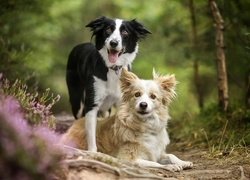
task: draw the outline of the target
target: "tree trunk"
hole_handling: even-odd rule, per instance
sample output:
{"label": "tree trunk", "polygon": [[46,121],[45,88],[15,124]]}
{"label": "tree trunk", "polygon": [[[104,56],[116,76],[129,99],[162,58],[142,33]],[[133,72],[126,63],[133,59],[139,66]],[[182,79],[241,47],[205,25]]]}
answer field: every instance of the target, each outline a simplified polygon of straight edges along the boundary
{"label": "tree trunk", "polygon": [[250,108],[250,70],[249,68],[247,79],[247,85],[246,100],[246,106],[249,110]]}
{"label": "tree trunk", "polygon": [[[203,108],[204,104],[203,99],[203,95],[201,91],[201,88],[199,72],[199,61],[197,55],[196,55],[194,60],[193,69],[194,73],[193,75],[195,88],[198,100],[198,102],[199,108]],[[189,6],[191,18],[192,28],[192,33],[193,49],[196,54],[198,51],[197,33],[196,26],[196,21],[195,10],[193,0],[189,0]]]}
{"label": "tree trunk", "polygon": [[219,106],[222,110],[227,111],[229,102],[228,89],[227,76],[226,65],[226,61],[224,51],[224,42],[223,38],[224,22],[222,18],[216,3],[215,0],[209,0],[209,5],[213,16],[214,24],[216,31],[216,54],[217,66],[218,86],[218,90]]}

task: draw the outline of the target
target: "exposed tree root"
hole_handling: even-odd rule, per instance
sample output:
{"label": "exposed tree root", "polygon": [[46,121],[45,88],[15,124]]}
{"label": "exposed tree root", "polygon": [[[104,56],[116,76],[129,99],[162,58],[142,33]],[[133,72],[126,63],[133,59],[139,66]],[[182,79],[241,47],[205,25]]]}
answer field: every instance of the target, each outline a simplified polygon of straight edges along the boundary
{"label": "exposed tree root", "polygon": [[174,178],[166,178],[158,176],[157,176],[146,171],[144,169],[130,163],[126,163],[126,164],[121,162],[117,159],[105,154],[99,153],[95,153],[87,151],[85,151],[73,148],[68,146],[64,146],[67,150],[68,154],[67,159],[62,162],[68,166],[69,172],[72,168],[73,169],[78,172],[84,169],[91,169],[96,172],[100,174],[101,173],[107,173],[112,174],[120,179],[128,178],[131,179],[157,179],[155,180],[162,179],[176,179]]}

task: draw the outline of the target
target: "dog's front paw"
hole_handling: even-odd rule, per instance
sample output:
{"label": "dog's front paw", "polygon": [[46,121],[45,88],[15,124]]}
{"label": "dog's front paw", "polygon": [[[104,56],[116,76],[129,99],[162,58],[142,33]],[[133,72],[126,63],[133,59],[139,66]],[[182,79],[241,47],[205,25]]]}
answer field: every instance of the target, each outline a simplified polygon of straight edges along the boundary
{"label": "dog's front paw", "polygon": [[165,165],[164,164],[163,169],[169,170],[167,171],[177,172],[183,170],[183,167],[181,165],[173,164],[167,164],[169,165]]}
{"label": "dog's front paw", "polygon": [[163,168],[169,171],[175,172],[182,171],[184,169],[189,169],[193,167],[193,163],[188,161],[182,161],[181,163],[175,164],[167,164],[163,166]]}
{"label": "dog's front paw", "polygon": [[184,169],[188,169],[193,167],[193,162],[187,161],[182,161],[179,165]]}

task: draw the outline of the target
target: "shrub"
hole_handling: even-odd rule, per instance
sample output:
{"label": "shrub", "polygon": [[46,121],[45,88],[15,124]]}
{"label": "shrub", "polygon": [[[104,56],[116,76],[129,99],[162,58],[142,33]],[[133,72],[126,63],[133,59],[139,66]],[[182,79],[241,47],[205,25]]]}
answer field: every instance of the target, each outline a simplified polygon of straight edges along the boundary
{"label": "shrub", "polygon": [[0,74],[0,120],[1,124],[0,129],[0,179],[26,179],[30,180],[37,179],[52,179],[52,173],[56,170],[59,165],[59,161],[60,157],[55,144],[58,143],[60,136],[50,129],[54,126],[55,119],[51,111],[52,106],[59,100],[59,96],[54,97],[48,88],[41,96],[37,93],[32,93],[28,92],[28,87],[19,80],[17,80],[12,84]]}
{"label": "shrub", "polygon": [[20,112],[22,108],[20,104],[17,100],[12,97],[6,97],[0,94],[0,122],[1,120],[0,133],[0,179],[25,179],[29,180],[36,179],[51,179],[51,173],[58,167],[59,157],[56,153],[57,152],[55,146],[59,139],[58,135],[46,127],[42,125],[31,126],[24,118],[23,113]]}
{"label": "shrub", "polygon": [[52,114],[51,109],[54,104],[59,101],[60,97],[59,95],[55,97],[51,93],[50,95],[50,91],[49,87],[40,97],[37,93],[33,93],[27,92],[28,87],[19,80],[17,80],[12,84],[9,83],[8,79],[3,78],[3,74],[0,74],[0,95],[15,97],[18,100],[21,107],[21,111],[23,112],[25,117],[24,118],[31,124],[46,124],[49,128],[53,127],[55,120],[54,116]]}

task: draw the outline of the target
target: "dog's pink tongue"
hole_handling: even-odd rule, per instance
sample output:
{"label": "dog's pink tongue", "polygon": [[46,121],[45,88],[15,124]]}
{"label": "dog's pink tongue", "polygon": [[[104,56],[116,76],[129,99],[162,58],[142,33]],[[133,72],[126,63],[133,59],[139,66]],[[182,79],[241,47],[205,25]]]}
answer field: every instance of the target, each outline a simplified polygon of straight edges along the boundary
{"label": "dog's pink tongue", "polygon": [[109,60],[111,63],[115,63],[117,60],[119,56],[119,51],[111,50],[110,49],[110,53],[108,55]]}

